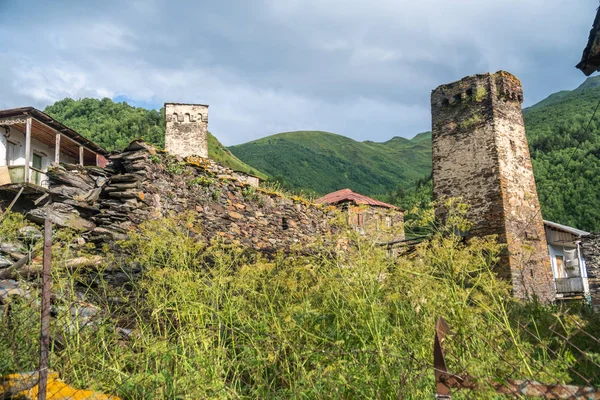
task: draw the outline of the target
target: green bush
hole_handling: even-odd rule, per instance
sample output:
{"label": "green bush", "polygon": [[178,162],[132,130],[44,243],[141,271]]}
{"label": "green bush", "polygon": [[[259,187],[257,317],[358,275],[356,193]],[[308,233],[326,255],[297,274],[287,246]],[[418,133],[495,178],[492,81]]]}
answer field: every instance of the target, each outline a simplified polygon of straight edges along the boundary
{"label": "green bush", "polygon": [[[202,228],[188,215],[147,222],[109,255],[105,271],[59,268],[73,247],[63,242],[54,270],[56,315],[52,323],[53,337],[59,338],[51,356],[51,367],[76,387],[89,387],[129,399],[182,398],[433,398],[433,339],[436,317],[443,315],[453,330],[446,344],[449,371],[471,374],[482,387],[478,392],[457,392],[454,398],[499,398],[489,389],[488,380],[507,378],[578,382],[569,367],[577,369],[598,384],[600,378],[592,363],[582,365],[559,337],[546,328],[558,322],[567,336],[574,328],[564,321],[576,320],[580,328],[597,337],[597,325],[576,316],[566,317],[560,308],[521,304],[511,298],[509,285],[495,276],[492,268],[501,249],[492,236],[465,242],[447,232],[462,226],[460,206],[453,215],[454,226],[436,230],[431,239],[418,245],[412,254],[395,259],[388,258],[383,250],[349,231],[352,248],[345,252],[327,246],[316,256],[281,254],[268,259],[252,251],[214,241],[208,244],[201,242]],[[13,308],[13,317],[25,323],[9,325],[0,320],[0,357],[20,362],[0,364],[0,374],[35,368],[37,314],[27,307]],[[73,317],[68,305],[80,303],[82,296],[102,309],[93,324],[72,329]],[[132,277],[124,287],[109,286],[105,278],[118,271]],[[133,330],[127,341],[117,333],[117,326]],[[520,324],[525,324],[540,337],[534,339]],[[23,344],[14,350],[11,337]]]}

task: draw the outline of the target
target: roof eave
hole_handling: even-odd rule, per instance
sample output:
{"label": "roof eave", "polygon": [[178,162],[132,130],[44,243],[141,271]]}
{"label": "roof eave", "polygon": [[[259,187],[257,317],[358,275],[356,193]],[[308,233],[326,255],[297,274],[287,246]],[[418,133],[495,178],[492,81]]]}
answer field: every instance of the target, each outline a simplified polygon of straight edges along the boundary
{"label": "roof eave", "polygon": [[32,106],[18,108],[5,110],[0,110],[0,118],[7,118],[22,115],[27,115],[49,126],[58,132],[89,148],[91,150],[104,156],[109,155],[107,151],[92,141],[84,137],[76,131],[57,121],[52,117],[45,113],[33,107]]}

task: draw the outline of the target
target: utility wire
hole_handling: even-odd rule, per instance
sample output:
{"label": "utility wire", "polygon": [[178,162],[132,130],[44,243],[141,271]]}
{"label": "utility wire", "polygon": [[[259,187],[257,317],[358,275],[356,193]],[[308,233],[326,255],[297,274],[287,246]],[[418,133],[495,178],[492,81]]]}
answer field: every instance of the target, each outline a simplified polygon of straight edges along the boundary
{"label": "utility wire", "polygon": [[[597,104],[590,119],[587,124],[582,136],[576,147],[571,154],[565,166],[565,170],[567,169],[573,159],[574,155],[579,149],[584,140],[587,138],[588,132],[592,122],[597,112],[600,107],[600,98]],[[540,206],[534,215],[531,217],[526,225],[515,238],[519,238],[527,229],[533,221],[541,211],[541,201]],[[558,186],[558,181],[555,180],[551,190],[544,200],[545,203],[554,193]]]}

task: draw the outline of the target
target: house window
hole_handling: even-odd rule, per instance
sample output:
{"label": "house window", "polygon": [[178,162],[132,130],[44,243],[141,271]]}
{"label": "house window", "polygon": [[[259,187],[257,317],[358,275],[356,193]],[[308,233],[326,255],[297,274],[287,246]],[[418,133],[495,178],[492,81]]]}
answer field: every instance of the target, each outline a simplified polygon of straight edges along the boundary
{"label": "house window", "polygon": [[581,275],[580,267],[579,262],[579,257],[577,249],[564,249],[564,262],[566,274],[569,277],[576,277]]}
{"label": "house window", "polygon": [[392,218],[389,216],[387,216],[386,219],[386,228],[391,228],[392,226]]}
{"label": "house window", "polygon": [[288,218],[282,217],[282,228],[283,230],[287,230],[289,229],[289,225],[287,219]]}
{"label": "house window", "polygon": [[11,166],[15,165],[16,161],[20,156],[20,145],[14,142],[8,141],[6,150],[7,154],[6,153],[7,165]]}
{"label": "house window", "polygon": [[362,227],[363,225],[363,216],[362,212],[352,212],[350,216],[350,224],[354,227]]}
{"label": "house window", "polygon": [[42,156],[34,153],[32,159],[32,167],[36,169],[31,171],[31,182],[35,184],[39,185],[41,184],[42,174],[38,171],[36,170],[42,170]]}
{"label": "house window", "polygon": [[564,257],[561,255],[556,255],[555,257],[555,261],[557,276],[558,278],[566,277],[564,266]]}
{"label": "house window", "polygon": [[349,212],[349,222],[352,227],[358,232],[362,234],[364,234],[364,216],[362,211],[358,211],[361,210],[357,208]]}

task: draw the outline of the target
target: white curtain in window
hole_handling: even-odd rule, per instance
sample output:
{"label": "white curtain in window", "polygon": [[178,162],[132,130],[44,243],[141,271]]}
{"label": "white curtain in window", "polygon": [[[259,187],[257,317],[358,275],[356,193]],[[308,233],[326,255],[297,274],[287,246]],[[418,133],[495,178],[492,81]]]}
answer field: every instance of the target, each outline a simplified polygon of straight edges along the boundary
{"label": "white curtain in window", "polygon": [[576,249],[569,250],[565,249],[564,251],[565,265],[568,277],[576,276],[580,276],[579,260],[578,255]]}

